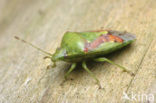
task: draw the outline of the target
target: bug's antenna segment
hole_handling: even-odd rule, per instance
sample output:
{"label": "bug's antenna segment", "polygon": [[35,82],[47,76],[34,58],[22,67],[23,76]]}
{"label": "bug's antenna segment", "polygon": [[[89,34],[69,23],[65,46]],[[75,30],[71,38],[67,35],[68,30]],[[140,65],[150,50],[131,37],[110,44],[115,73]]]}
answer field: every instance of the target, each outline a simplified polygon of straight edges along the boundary
{"label": "bug's antenna segment", "polygon": [[29,42],[25,41],[25,40],[20,38],[16,36],[14,38],[21,41],[22,42],[28,44],[34,48],[35,48],[40,51],[48,55],[52,56],[52,54],[45,51],[41,49]]}

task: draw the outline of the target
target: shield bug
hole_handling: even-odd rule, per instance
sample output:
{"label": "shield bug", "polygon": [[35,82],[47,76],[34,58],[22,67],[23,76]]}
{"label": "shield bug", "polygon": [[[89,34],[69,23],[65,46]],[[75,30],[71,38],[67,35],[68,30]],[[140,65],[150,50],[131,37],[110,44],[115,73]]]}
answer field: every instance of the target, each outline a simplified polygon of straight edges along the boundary
{"label": "shield bug", "polygon": [[48,55],[44,58],[50,58],[53,63],[53,67],[55,67],[57,61],[61,61],[70,62],[71,64],[71,66],[65,75],[65,79],[67,79],[68,75],[74,70],[78,62],[82,62],[82,66],[96,81],[100,86],[100,82],[99,81],[93,73],[87,68],[86,61],[91,60],[93,60],[97,62],[107,62],[117,66],[124,71],[130,73],[131,75],[135,75],[133,73],[122,66],[118,64],[117,64],[110,60],[104,57],[103,56],[119,49],[131,43],[135,40],[135,36],[133,34],[126,32],[122,32],[110,30],[99,30],[97,31],[79,32],[66,32],[63,37],[62,40],[60,47],[56,49],[55,53],[53,54],[47,52],[24,40],[19,38],[20,37],[14,37],[17,39],[23,41],[23,42],[28,44],[42,52]]}

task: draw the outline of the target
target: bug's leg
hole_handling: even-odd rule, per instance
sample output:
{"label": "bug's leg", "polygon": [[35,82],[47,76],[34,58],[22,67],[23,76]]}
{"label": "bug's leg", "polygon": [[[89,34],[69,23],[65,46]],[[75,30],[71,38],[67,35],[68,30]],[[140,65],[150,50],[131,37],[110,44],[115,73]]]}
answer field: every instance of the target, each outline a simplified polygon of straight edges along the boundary
{"label": "bug's leg", "polygon": [[50,56],[46,56],[42,59],[51,59],[51,60],[53,63],[53,65],[48,65],[47,68],[48,69],[56,67],[56,62],[52,60]]}
{"label": "bug's leg", "polygon": [[47,56],[43,57],[43,59],[51,59],[51,57],[50,56]]}
{"label": "bug's leg", "polygon": [[65,77],[65,80],[67,80],[67,78],[71,72],[75,69],[76,65],[76,63],[72,63],[71,67],[70,68],[67,72],[64,77]]}
{"label": "bug's leg", "polygon": [[129,73],[129,74],[134,76],[135,74],[130,71],[124,67],[118,64],[117,64],[110,60],[104,57],[101,58],[94,59],[94,61],[100,62],[104,62],[105,61],[111,64],[115,65],[121,69],[125,72]]}
{"label": "bug's leg", "polygon": [[48,65],[47,68],[47,69],[51,69],[52,67],[52,65]]}
{"label": "bug's leg", "polygon": [[53,62],[52,68],[56,67],[56,62],[55,61],[51,61]]}
{"label": "bug's leg", "polygon": [[47,68],[48,69],[56,67],[56,63],[54,61],[52,65],[48,65]]}
{"label": "bug's leg", "polygon": [[88,68],[85,61],[82,62],[82,67],[94,78],[99,86],[100,89],[101,87],[100,82],[96,77]]}

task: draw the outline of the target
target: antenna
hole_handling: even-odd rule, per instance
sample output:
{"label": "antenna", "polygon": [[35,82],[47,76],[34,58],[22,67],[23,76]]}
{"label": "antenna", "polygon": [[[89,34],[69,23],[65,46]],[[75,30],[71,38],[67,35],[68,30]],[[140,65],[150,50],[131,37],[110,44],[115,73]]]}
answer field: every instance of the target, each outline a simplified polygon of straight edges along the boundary
{"label": "antenna", "polygon": [[34,48],[35,48],[40,51],[48,55],[52,56],[52,54],[45,51],[41,49],[29,42],[25,41],[25,40],[20,38],[16,36],[14,38],[21,41],[22,42],[27,44]]}

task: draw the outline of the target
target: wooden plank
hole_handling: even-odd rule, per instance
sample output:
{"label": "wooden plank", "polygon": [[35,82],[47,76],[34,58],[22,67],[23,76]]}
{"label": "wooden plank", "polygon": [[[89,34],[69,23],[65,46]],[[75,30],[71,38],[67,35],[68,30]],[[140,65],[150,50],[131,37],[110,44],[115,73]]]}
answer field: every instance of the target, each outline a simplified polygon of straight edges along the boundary
{"label": "wooden plank", "polygon": [[[127,87],[127,91],[124,93],[126,93],[128,97],[128,99],[126,98],[125,100],[129,101],[138,102],[147,102],[154,103],[155,98],[156,94],[156,75],[155,77],[156,69],[156,58],[155,60],[156,54],[156,45],[155,47],[156,40],[154,37],[153,39],[155,40],[151,40],[151,45],[150,43],[149,47],[143,57],[142,60],[138,66],[138,69],[136,73],[137,74],[131,81],[128,88]],[[155,37],[156,37],[156,35],[152,36]],[[154,34],[154,29],[153,32]]]}
{"label": "wooden plank", "polygon": [[[97,102],[100,103],[108,103],[125,102],[122,98],[124,92],[130,95],[131,91],[138,92],[150,91],[151,86],[147,83],[155,85],[155,77],[151,73],[155,71],[155,66],[156,64],[154,60],[151,56],[155,56],[155,33],[155,23],[156,13],[155,0],[139,0],[135,1],[111,0],[96,1],[84,0],[75,1],[71,0],[37,0],[39,1],[31,0],[13,0],[9,3],[4,0],[0,0],[0,4],[4,6],[1,7],[0,22],[0,68],[0,102],[10,102],[15,103],[20,102],[27,103],[31,102],[48,103],[58,103],[63,102],[82,103],[86,102],[93,103]],[[80,64],[78,67],[70,76],[73,80],[69,80],[61,85],[64,80],[64,76],[70,65],[69,63],[59,62],[57,67],[46,71],[46,67],[51,61],[42,59],[45,55],[20,42],[13,39],[14,35],[20,36],[44,49],[53,53],[60,42],[64,32],[69,31],[83,31],[100,29],[101,26],[107,29],[126,30],[136,34],[137,39],[135,43],[128,47],[112,54],[108,57],[113,60],[113,61],[126,67],[132,71],[137,73],[134,78],[126,73],[122,73],[121,70],[114,66],[107,63],[95,63],[91,62],[87,64],[91,70],[99,79],[104,89],[99,90],[93,79],[82,69]],[[149,70],[147,66],[151,66]],[[143,84],[141,80],[141,78],[143,78]]]}
{"label": "wooden plank", "polygon": [[[148,102],[153,103],[155,102],[156,90],[156,79],[155,75],[156,71],[156,58],[155,60],[156,54],[156,45],[155,47],[156,40],[156,36],[155,32],[156,26],[154,25],[156,22],[155,23],[156,17],[155,19],[156,13],[156,7],[152,4],[150,4],[152,10],[153,8],[153,13],[152,11],[150,15],[152,15],[151,22],[151,24],[149,24],[150,28],[149,34],[150,33],[151,35],[146,38],[151,38],[151,41],[150,39],[149,44],[143,56],[142,55],[142,60],[140,62],[137,66],[136,76],[132,78],[126,91],[125,91],[129,98],[130,99],[125,101],[131,102],[133,101],[134,103],[137,102]],[[145,43],[147,43],[146,41]]]}

